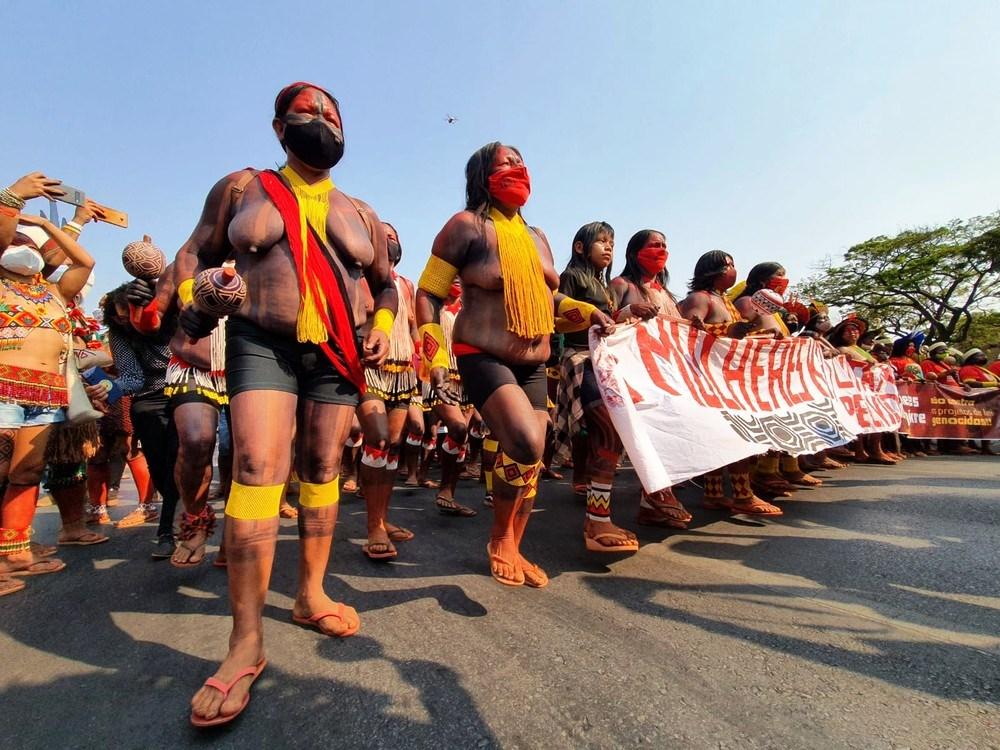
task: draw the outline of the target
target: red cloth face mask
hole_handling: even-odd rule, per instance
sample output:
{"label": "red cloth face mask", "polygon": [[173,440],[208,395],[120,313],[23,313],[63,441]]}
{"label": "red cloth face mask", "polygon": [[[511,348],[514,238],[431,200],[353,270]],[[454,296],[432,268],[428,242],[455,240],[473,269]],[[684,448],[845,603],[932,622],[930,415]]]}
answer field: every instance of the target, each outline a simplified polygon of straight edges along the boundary
{"label": "red cloth face mask", "polygon": [[488,190],[491,196],[505,205],[520,207],[526,203],[530,194],[530,178],[526,167],[522,166],[502,170],[491,174],[488,179]]}
{"label": "red cloth face mask", "polygon": [[637,254],[636,258],[639,266],[645,275],[652,277],[664,270],[668,257],[668,252],[665,247],[657,246],[644,246]]}
{"label": "red cloth face mask", "polygon": [[788,277],[774,277],[767,282],[766,287],[767,288],[776,292],[780,295],[784,295],[789,283]]}
{"label": "red cloth face mask", "polygon": [[461,284],[457,283],[453,283],[450,288],[449,292],[449,296],[457,299],[461,297],[462,289]]}

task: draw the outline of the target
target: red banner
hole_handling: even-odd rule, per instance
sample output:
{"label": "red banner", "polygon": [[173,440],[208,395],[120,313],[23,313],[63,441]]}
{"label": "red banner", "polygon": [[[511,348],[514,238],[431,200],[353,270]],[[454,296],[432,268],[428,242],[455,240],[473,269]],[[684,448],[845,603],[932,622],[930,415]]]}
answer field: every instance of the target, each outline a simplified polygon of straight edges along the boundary
{"label": "red banner", "polygon": [[947,439],[1000,440],[1000,389],[967,389],[930,383],[899,383],[898,388],[903,408],[903,423],[899,430],[913,438]]}

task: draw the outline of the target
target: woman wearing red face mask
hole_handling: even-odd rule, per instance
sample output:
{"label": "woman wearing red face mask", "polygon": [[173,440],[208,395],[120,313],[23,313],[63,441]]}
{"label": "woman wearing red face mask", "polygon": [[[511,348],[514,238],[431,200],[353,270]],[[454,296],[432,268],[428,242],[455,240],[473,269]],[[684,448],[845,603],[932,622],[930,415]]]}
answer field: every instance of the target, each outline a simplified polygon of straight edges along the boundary
{"label": "woman wearing red face mask", "polygon": [[[646,320],[656,316],[681,319],[675,300],[668,288],[669,274],[666,268],[668,249],[665,235],[657,230],[645,229],[635,233],[626,245],[625,266],[621,274],[611,282],[611,289],[617,308],[615,319],[622,322],[637,319]],[[641,497],[637,524],[685,529],[692,517],[668,487],[648,495],[644,491]]]}
{"label": "woman wearing red face mask", "polygon": [[435,238],[431,256],[418,284],[417,309],[424,358],[435,393],[448,404],[457,400],[448,383],[449,361],[440,322],[442,305],[456,276],[462,280],[464,304],[455,321],[453,350],[464,387],[499,444],[494,465],[494,520],[487,549],[492,576],[503,585],[542,587],[549,581],[543,570],[522,557],[520,546],[534,501],[548,422],[545,363],[549,356],[555,315],[572,322],[580,331],[596,324],[605,332],[613,330],[614,322],[596,307],[555,292],[558,282],[549,245],[542,231],[526,225],[520,213],[530,194],[530,180],[519,151],[494,141],[473,154],[466,166],[466,209],[453,216]]}
{"label": "woman wearing red face mask", "polygon": [[[736,308],[745,319],[753,323],[757,331],[771,333],[776,338],[783,338],[790,334],[785,322],[776,314],[763,313],[752,301],[753,295],[763,289],[768,289],[783,297],[789,284],[784,267],[774,261],[756,264],[749,272],[744,285],[739,285],[729,292]],[[758,458],[752,477],[752,485],[755,491],[768,496],[790,496],[796,485],[809,486],[820,486],[823,480],[813,477],[802,470],[796,457],[775,452],[769,452]]]}

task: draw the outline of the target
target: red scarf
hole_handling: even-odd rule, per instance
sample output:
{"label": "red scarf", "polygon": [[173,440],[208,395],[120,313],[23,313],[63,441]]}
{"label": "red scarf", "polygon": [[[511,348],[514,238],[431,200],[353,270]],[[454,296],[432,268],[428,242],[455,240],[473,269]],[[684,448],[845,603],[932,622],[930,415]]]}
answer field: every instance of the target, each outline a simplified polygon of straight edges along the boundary
{"label": "red scarf", "polygon": [[[260,172],[259,176],[261,184],[284,221],[289,247],[295,263],[300,294],[304,295],[308,284],[313,290],[313,300],[318,298],[317,290],[322,289],[328,304],[327,309],[319,309],[320,316],[329,335],[328,341],[319,345],[322,350],[337,371],[357,387],[361,394],[366,393],[366,382],[357,347],[353,317],[346,303],[347,296],[341,280],[326,255],[326,248],[320,248],[314,232],[308,234],[309,267],[304,266],[298,203],[294,195],[282,179],[271,170]],[[330,346],[331,340],[335,346]]]}

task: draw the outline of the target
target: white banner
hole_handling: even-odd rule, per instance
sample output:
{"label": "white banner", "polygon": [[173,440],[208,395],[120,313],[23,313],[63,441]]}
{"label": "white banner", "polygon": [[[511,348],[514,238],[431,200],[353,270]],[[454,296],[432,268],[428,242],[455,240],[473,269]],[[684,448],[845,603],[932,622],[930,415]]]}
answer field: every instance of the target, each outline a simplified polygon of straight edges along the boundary
{"label": "white banner", "polygon": [[807,338],[751,338],[740,340],[714,337],[682,321],[658,319],[621,327],[603,340],[591,332],[592,360],[604,401],[645,490],[653,492],[755,454],[774,449],[799,456],[846,443],[862,433],[898,430],[902,409],[890,366],[877,365],[863,372],[855,372],[843,357],[826,360],[818,343]]}

